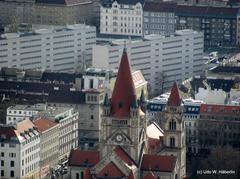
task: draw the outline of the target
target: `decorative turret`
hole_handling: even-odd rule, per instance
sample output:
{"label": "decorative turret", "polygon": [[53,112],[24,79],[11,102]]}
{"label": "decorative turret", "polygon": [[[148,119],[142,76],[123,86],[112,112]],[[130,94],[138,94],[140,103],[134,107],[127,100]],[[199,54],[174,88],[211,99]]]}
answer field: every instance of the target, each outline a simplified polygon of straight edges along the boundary
{"label": "decorative turret", "polygon": [[178,89],[177,84],[175,81],[172,87],[170,95],[168,99],[167,106],[167,110],[169,110],[173,112],[182,112],[181,102],[182,102],[181,98],[179,94],[179,90]]}
{"label": "decorative turret", "polygon": [[170,96],[169,96],[167,105],[169,106],[176,107],[181,105],[181,99],[179,93],[178,86],[177,88],[177,84],[178,83],[174,82],[173,87],[172,87]]}
{"label": "decorative turret", "polygon": [[117,77],[112,95],[111,106],[111,116],[119,118],[128,118],[131,116],[130,111],[131,105],[134,100],[135,103],[136,99],[136,94],[134,85],[132,77],[131,70],[126,50],[126,48],[124,48],[119,68],[118,72]]}
{"label": "decorative turret", "polygon": [[110,114],[110,102],[108,96],[108,95],[106,92],[104,99],[103,107],[104,109],[104,115],[107,116]]}

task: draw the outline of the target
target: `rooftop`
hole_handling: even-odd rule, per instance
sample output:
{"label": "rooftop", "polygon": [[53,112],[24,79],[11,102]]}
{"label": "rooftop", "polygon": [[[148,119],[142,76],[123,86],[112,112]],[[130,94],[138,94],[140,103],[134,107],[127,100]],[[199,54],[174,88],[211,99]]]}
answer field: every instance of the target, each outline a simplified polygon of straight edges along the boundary
{"label": "rooftop", "polygon": [[146,171],[153,171],[168,172],[172,172],[174,170],[176,163],[176,157],[171,155],[172,156],[163,155],[165,156],[159,155],[144,154],[143,157],[141,165],[141,170]]}
{"label": "rooftop", "polygon": [[37,111],[41,111],[46,109],[46,104],[36,104],[34,105],[17,105],[11,106],[6,110],[26,110]]}
{"label": "rooftop", "polygon": [[70,154],[69,161],[69,166],[86,166],[91,167],[97,164],[100,160],[100,153],[97,151],[83,151],[79,149],[73,149]]}
{"label": "rooftop", "polygon": [[155,12],[174,12],[176,8],[177,4],[178,3],[172,2],[145,2],[144,7],[144,11]]}
{"label": "rooftop", "polygon": [[44,118],[38,118],[33,120],[33,124],[37,127],[40,132],[44,132],[56,126],[57,124],[58,123],[54,122],[51,120]]}

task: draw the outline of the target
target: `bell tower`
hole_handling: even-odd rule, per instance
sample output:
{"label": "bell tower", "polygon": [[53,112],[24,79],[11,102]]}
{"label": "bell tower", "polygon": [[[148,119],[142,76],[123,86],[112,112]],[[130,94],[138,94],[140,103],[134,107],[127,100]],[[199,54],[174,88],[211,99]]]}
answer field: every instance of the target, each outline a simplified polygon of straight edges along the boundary
{"label": "bell tower", "polygon": [[165,148],[163,151],[163,153],[175,155],[178,159],[180,167],[179,168],[178,174],[179,178],[183,178],[185,176],[186,172],[186,151],[185,136],[185,132],[184,123],[182,119],[183,111],[182,101],[180,97],[178,88],[176,82],[174,82],[165,110],[162,114],[162,121],[164,133],[164,142]]}
{"label": "bell tower", "polygon": [[140,107],[137,101],[135,89],[131,73],[131,70],[127,54],[126,49],[124,48],[116,80],[111,99],[110,100],[106,94],[105,97],[103,107],[104,111],[102,117],[101,129],[100,136],[100,149],[102,157],[112,152],[115,147],[120,145],[137,163],[141,152],[144,152],[146,137],[146,117],[145,113],[141,111]]}

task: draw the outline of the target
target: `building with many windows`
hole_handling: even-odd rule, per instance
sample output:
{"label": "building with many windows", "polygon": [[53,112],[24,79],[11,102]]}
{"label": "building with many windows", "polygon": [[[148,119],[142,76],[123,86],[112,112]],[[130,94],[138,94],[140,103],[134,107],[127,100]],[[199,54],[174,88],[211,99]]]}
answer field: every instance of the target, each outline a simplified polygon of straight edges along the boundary
{"label": "building with many windows", "polygon": [[15,125],[10,126],[2,125],[0,127],[0,154],[1,152],[0,159],[1,163],[0,172],[0,178],[39,178],[40,166],[39,164],[40,160],[40,135],[33,123],[28,119],[27,119],[20,122]]}
{"label": "building with many windows", "polygon": [[11,124],[16,123],[28,117],[29,118],[33,116],[39,112],[39,111],[43,111],[46,110],[46,104],[36,104],[34,105],[20,105],[10,106],[7,110],[6,124]]}
{"label": "building with many windows", "polygon": [[52,169],[58,164],[59,146],[59,124],[55,122],[45,118],[38,118],[33,120],[33,123],[37,128],[40,134],[40,150],[41,148],[40,155],[40,177],[43,178],[50,174],[51,169]]}
{"label": "building with many windows", "polygon": [[185,29],[190,28],[197,31],[202,31],[204,34],[204,44],[205,48],[213,46],[231,47],[237,45],[237,18],[238,8],[222,7],[195,6],[178,5],[175,11],[175,15],[177,16],[176,23],[176,29]]}
{"label": "building with many windows", "polygon": [[138,36],[142,36],[143,32],[142,33],[143,21],[142,19],[143,15],[143,0],[134,0],[130,1],[122,0],[118,0],[114,1],[103,1],[101,6],[100,9],[100,33],[105,34],[114,35],[112,34],[119,35]]}
{"label": "building with many windows", "polygon": [[82,24],[76,24],[72,25],[68,25],[64,27],[54,26],[56,27],[46,26],[42,26],[34,28],[28,32],[16,33],[12,33],[2,34],[0,38],[0,56],[1,60],[0,63],[0,67],[10,67],[22,69],[31,69],[46,70],[68,72],[75,72],[82,69],[86,66],[90,66],[92,57],[92,47],[96,42],[96,31],[95,27],[91,26],[87,26]]}
{"label": "building with many windows", "polygon": [[67,159],[70,153],[70,151],[78,146],[78,112],[75,112],[73,108],[67,107],[50,107],[45,111],[40,112],[35,115],[35,117],[37,117],[46,118],[55,122],[58,123],[59,129],[59,134],[58,136],[59,140],[58,157],[58,161],[63,162]]}
{"label": "building with many windows", "polygon": [[41,24],[58,25],[62,25],[78,23],[86,23],[88,24],[93,22],[93,18],[95,14],[97,9],[94,7],[94,14],[92,10],[95,5],[94,1],[84,0],[77,0],[73,1],[63,0],[50,0],[52,1],[46,0],[18,0],[14,1],[10,0],[2,0],[0,3],[0,12],[1,10],[0,19],[0,24],[28,23]]}
{"label": "building with many windows", "polygon": [[171,2],[153,2],[149,1],[151,2],[145,2],[143,10],[143,31],[144,35],[154,34],[169,35],[174,34],[175,32],[175,13],[176,5],[178,4]]}
{"label": "building with many windows", "polygon": [[130,39],[113,40],[103,39],[102,43],[99,39],[97,46],[93,46],[93,66],[101,68],[117,68],[121,57],[121,52],[124,45],[125,44],[128,50],[129,56],[131,60],[130,62],[134,70],[141,70],[144,77],[148,82],[149,86],[149,94],[153,96],[159,95],[162,92],[170,89],[174,80],[182,81],[196,74],[202,74],[204,70],[203,51],[203,34],[190,30],[181,30],[170,36],[152,35],[148,35],[143,38],[128,40]]}

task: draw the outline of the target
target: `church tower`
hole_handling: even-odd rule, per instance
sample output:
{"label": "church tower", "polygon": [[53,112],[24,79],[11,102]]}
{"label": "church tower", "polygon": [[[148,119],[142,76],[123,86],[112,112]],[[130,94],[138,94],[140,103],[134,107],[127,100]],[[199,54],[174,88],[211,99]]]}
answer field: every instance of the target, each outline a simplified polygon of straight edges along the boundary
{"label": "church tower", "polygon": [[162,113],[162,127],[164,131],[164,149],[160,152],[169,155],[175,155],[178,159],[179,165],[178,178],[182,178],[185,176],[186,172],[186,153],[185,134],[184,123],[182,119],[183,111],[182,101],[181,100],[176,82],[174,82],[165,110]]}
{"label": "church tower", "polygon": [[103,109],[103,113],[100,134],[100,148],[101,156],[103,157],[112,152],[116,146],[121,146],[137,163],[139,159],[140,153],[144,152],[146,137],[146,115],[141,110],[136,98],[136,94],[134,85],[131,73],[131,70],[127,54],[126,49],[124,49],[121,60],[114,88],[111,99],[108,98],[107,93],[104,100]]}

